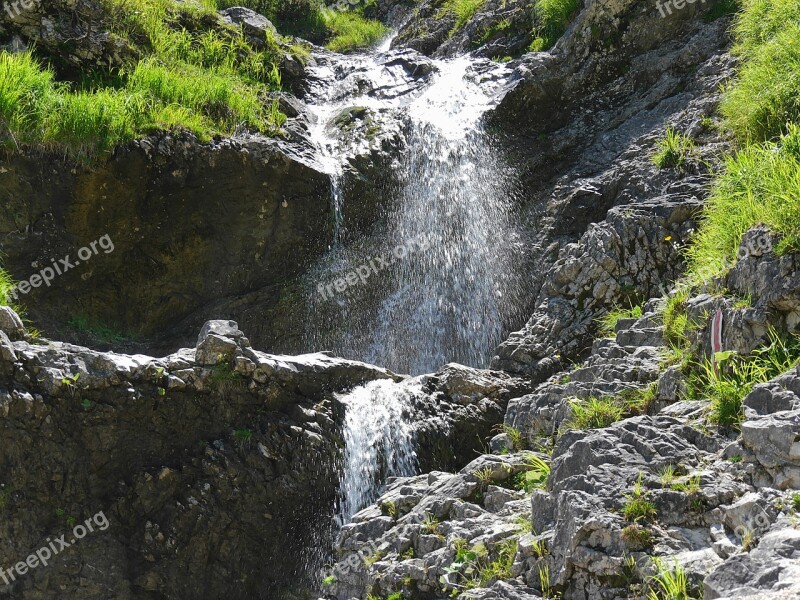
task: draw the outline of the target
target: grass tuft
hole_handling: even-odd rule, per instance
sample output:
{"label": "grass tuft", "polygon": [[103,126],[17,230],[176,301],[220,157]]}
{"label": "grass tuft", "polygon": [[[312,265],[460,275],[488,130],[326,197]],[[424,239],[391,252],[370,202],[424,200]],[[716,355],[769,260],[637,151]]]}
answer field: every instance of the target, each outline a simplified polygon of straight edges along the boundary
{"label": "grass tuft", "polygon": [[538,0],[534,5],[534,14],[535,26],[533,32],[533,41],[529,47],[530,51],[543,51],[552,47],[564,33],[570,21],[579,9],[580,0]]}
{"label": "grass tuft", "polygon": [[660,169],[670,168],[674,168],[678,170],[683,170],[693,155],[695,148],[695,142],[689,137],[679,132],[672,127],[667,127],[664,138],[657,142],[657,149],[652,159],[653,163]]}

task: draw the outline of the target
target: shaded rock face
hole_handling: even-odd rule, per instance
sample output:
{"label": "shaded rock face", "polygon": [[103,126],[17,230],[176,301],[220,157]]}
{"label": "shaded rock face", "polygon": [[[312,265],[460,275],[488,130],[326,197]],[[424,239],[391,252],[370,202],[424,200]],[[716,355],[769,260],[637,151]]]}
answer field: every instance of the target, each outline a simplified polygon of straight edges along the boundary
{"label": "shaded rock face", "polygon": [[[507,94],[487,120],[505,135],[506,152],[520,172],[520,178],[530,197],[528,218],[537,234],[542,257],[531,277],[535,311],[528,324],[499,347],[493,366],[543,379],[551,372],[539,362],[551,358],[557,345],[561,356],[576,357],[588,347],[592,320],[613,305],[625,304],[633,296],[644,300],[682,271],[678,250],[658,246],[672,242],[684,244],[693,213],[703,199],[708,176],[703,167],[693,165],[683,172],[656,169],[651,160],[655,143],[668,123],[701,141],[701,155],[710,156],[724,141],[699,125],[703,117],[714,114],[720,84],[731,76],[733,61],[726,54],[728,20],[704,23],[694,7],[661,20],[657,10],[637,3],[599,1],[584,8],[551,53],[531,53],[509,64],[515,69]],[[604,259],[617,274],[598,278]],[[570,281],[570,276],[590,277],[582,286]],[[643,212],[650,210],[659,226],[650,225]],[[615,249],[613,239],[625,240]]]}
{"label": "shaded rock face", "polygon": [[[331,517],[338,493],[343,441],[341,434],[344,409],[337,396],[367,382],[384,379],[401,383],[403,378],[380,368],[319,353],[296,357],[268,355],[254,350],[235,321],[211,321],[202,328],[195,346],[161,358],[105,353],[67,344],[27,339],[14,312],[0,310],[0,463],[4,466],[0,489],[4,514],[0,564],[13,565],[64,532],[67,541],[81,534],[74,528],[88,521],[102,526],[30,573],[16,572],[0,590],[16,598],[143,598],[274,598],[286,593],[308,593],[332,545]],[[453,365],[419,382],[413,417],[418,423],[418,458],[424,469],[450,468],[468,461],[501,418],[508,397],[525,389],[524,382],[499,373],[481,372]]]}
{"label": "shaded rock face", "polygon": [[[338,479],[336,464],[340,443],[331,404],[333,393],[375,379],[394,377],[380,369],[319,354],[296,358],[271,356],[253,351],[235,324],[204,331],[197,349],[185,349],[162,359],[104,353],[59,343],[3,342],[0,401],[4,511],[2,564],[13,564],[64,531],[70,538],[72,527],[102,510],[110,525],[83,540],[28,577],[18,576],[6,589],[19,598],[85,597],[145,598],[152,594],[172,598],[271,597],[272,591],[302,588],[306,569],[313,559],[308,549],[324,544]],[[201,358],[225,345],[228,352],[215,352],[213,361]]]}
{"label": "shaded rock face", "polygon": [[[168,340],[168,344],[191,340],[209,312],[221,317],[239,317],[244,326],[259,323],[251,335],[263,345],[275,349],[277,332],[265,318],[290,292],[286,285],[325,252],[333,234],[328,177],[318,171],[302,146],[256,137],[205,145],[186,139],[165,136],[146,139],[119,151],[106,163],[90,168],[43,160],[39,157],[15,157],[4,161],[0,187],[10,203],[0,219],[0,232],[8,270],[21,282],[68,255],[75,263],[79,249],[107,235],[110,241],[95,255],[56,278],[51,285],[38,287],[20,298],[39,327],[51,333],[64,334],[63,325],[76,316],[88,315],[94,323],[133,338]],[[247,293],[266,288],[257,318],[236,306]]]}

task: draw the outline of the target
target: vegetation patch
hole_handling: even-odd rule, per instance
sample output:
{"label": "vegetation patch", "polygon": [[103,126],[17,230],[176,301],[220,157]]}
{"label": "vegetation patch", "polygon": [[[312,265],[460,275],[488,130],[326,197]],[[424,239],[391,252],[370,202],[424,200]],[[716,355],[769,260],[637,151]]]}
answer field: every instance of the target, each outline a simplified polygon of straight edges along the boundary
{"label": "vegetation patch", "polygon": [[439,15],[451,15],[455,18],[455,22],[450,32],[451,36],[467,24],[482,7],[486,2],[486,0],[445,0]]}
{"label": "vegetation patch", "polygon": [[607,427],[623,419],[626,412],[625,407],[613,397],[605,397],[599,398],[592,397],[582,400],[573,398],[570,402],[571,417],[569,423],[570,427],[583,430],[590,429],[599,429]]}
{"label": "vegetation patch", "polygon": [[657,142],[657,149],[652,159],[653,163],[660,169],[670,168],[674,168],[681,171],[685,169],[695,151],[695,143],[693,139],[679,132],[670,126],[667,129],[663,138]]}
{"label": "vegetation patch", "polygon": [[599,329],[598,333],[601,338],[613,338],[616,334],[616,326],[618,322],[623,319],[638,318],[642,316],[642,306],[636,306],[629,308],[615,308],[610,311],[598,319],[598,323]]}
{"label": "vegetation patch", "polygon": [[341,11],[327,8],[321,0],[216,0],[218,8],[227,8],[235,6],[244,6],[263,14],[273,22],[282,33],[302,37],[336,52],[348,52],[373,46],[389,32],[380,21],[365,18],[363,9],[374,4],[374,0],[347,11]]}
{"label": "vegetation patch", "polygon": [[775,251],[780,253],[800,250],[800,99],[797,91],[800,87],[800,4],[792,0],[742,0],[742,9],[736,18],[733,30],[736,41],[733,51],[742,59],[739,75],[724,92],[720,108],[724,126],[739,143],[738,151],[727,159],[724,170],[717,176],[696,237],[688,252],[691,278],[696,282],[722,275],[735,263],[743,234],[756,225],[764,224],[782,238]]}
{"label": "vegetation patch", "polygon": [[534,19],[533,40],[529,49],[533,51],[542,51],[551,48],[563,34],[571,20],[577,12],[581,4],[579,0],[538,0],[534,5]]}
{"label": "vegetation patch", "polygon": [[737,429],[744,417],[743,410],[743,400],[756,384],[766,382],[786,372],[800,362],[800,337],[793,335],[784,338],[772,329],[769,333],[769,343],[745,356],[728,351],[716,353],[716,366],[709,361],[703,362],[690,378],[691,394],[697,398],[709,398],[711,402],[711,421],[721,426]]}

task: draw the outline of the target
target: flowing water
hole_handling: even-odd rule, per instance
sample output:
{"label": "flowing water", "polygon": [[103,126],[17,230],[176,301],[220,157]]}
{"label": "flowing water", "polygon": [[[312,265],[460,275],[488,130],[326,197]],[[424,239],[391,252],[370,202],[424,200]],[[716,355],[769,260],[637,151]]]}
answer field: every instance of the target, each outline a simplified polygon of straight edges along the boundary
{"label": "flowing water", "polygon": [[[388,51],[388,42],[371,56],[323,57],[313,71],[309,94],[312,116],[311,135],[319,150],[319,161],[331,176],[335,234],[329,253],[311,275],[308,350],[329,349],[341,355],[413,374],[430,372],[451,361],[484,368],[519,305],[525,278],[520,257],[522,242],[514,222],[514,179],[484,128],[481,118],[494,104],[509,74],[504,66],[468,57],[433,62],[416,56],[423,68],[423,77],[409,76],[409,70],[416,72],[413,55]],[[334,524],[340,527],[377,498],[388,476],[412,476],[417,468],[411,405],[415,392],[410,384],[377,380],[337,397],[345,409],[343,436],[345,441]],[[374,140],[349,140],[345,145],[337,128],[351,108],[367,109],[381,125],[391,127],[402,138],[404,149],[394,162],[394,180],[400,184],[376,211],[382,224],[366,236],[350,235],[343,212],[360,198],[349,198],[345,185],[349,157],[369,149]],[[330,281],[364,269],[371,266],[369,280],[347,285],[346,291],[320,293]]]}
{"label": "flowing water", "polygon": [[412,425],[408,417],[411,395],[410,390],[389,380],[380,380],[366,384],[339,398],[345,407],[346,413],[343,431],[345,446],[336,521],[339,526],[348,523],[354,514],[374,501],[383,483],[390,476],[414,476],[417,465]]}
{"label": "flowing water", "polygon": [[[311,334],[307,342],[308,349],[328,349],[342,355],[412,374],[430,373],[449,361],[486,368],[492,351],[516,316],[523,287],[518,256],[522,245],[513,218],[515,179],[483,127],[482,116],[494,105],[509,73],[502,65],[466,57],[425,63],[434,74],[409,83],[408,68],[395,53],[383,49],[370,56],[342,57],[317,68],[312,110],[317,120],[311,132],[333,182],[334,246],[316,273],[310,305]],[[341,185],[347,162],[334,124],[338,116],[351,107],[365,107],[385,123],[400,123],[405,148],[395,166],[399,189],[375,211],[386,223],[365,241],[343,242],[342,208],[358,198],[348,198]],[[330,283],[362,268],[371,280],[348,285],[344,292],[335,291]],[[324,299],[315,293],[328,283]]]}

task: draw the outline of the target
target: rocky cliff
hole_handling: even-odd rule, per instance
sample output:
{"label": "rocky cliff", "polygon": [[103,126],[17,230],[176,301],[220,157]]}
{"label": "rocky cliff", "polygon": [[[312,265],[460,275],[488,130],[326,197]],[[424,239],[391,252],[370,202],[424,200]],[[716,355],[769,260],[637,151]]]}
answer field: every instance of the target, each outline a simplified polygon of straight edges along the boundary
{"label": "rocky cliff", "polygon": [[[733,141],[718,124],[721,90],[734,79],[740,54],[732,52],[728,3],[688,3],[667,13],[633,0],[594,0],[576,5],[550,29],[541,3],[378,0],[361,10],[398,29],[391,51],[375,61],[350,60],[278,34],[269,20],[244,7],[215,12],[207,3],[178,5],[173,30],[243,36],[255,48],[270,47],[287,91],[270,90],[261,100],[288,118],[275,137],[240,126],[207,139],[185,132],[150,132],[88,163],[51,146],[10,143],[0,160],[0,230],[5,268],[21,280],[105,237],[101,252],[20,298],[26,323],[10,307],[0,307],[0,507],[4,515],[0,557],[0,594],[12,598],[265,598],[526,600],[530,598],[600,599],[795,598],[800,594],[800,373],[798,256],[781,235],[762,224],[747,231],[727,272],[687,279],[686,251],[705,222],[709,192]],[[486,59],[470,75],[492,90],[493,104],[481,122],[491,159],[515,174],[507,186],[520,236],[502,241],[525,247],[509,270],[524,274],[488,370],[452,364],[413,378],[323,351],[333,330],[363,349],[378,333],[355,328],[376,312],[382,277],[372,277],[352,322],[313,299],[315,275],[342,272],[341,248],[370,255],[393,241],[384,230],[397,204],[410,138],[402,103],[421,94],[437,73],[436,60],[468,53],[505,63],[510,76],[499,77]],[[108,26],[105,3],[80,2],[39,3],[25,13],[1,15],[0,34],[9,54],[34,42],[64,85],[80,88],[79,74],[122,71],[142,48]],[[415,476],[383,480],[380,468],[348,474],[381,491],[343,527],[337,526],[345,469],[348,395],[380,380],[403,400],[396,417],[411,431]],[[677,130],[692,139],[692,148],[671,163],[652,160],[664,138]],[[366,101],[335,113],[323,132],[319,128],[325,104],[352,97]],[[389,461],[395,449],[373,439],[376,461]],[[341,171],[326,162],[331,153],[343,158]]]}

